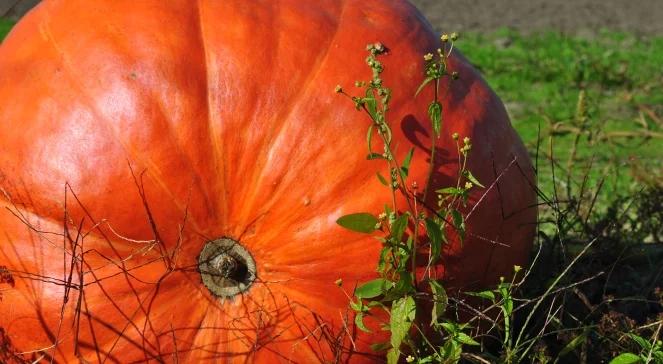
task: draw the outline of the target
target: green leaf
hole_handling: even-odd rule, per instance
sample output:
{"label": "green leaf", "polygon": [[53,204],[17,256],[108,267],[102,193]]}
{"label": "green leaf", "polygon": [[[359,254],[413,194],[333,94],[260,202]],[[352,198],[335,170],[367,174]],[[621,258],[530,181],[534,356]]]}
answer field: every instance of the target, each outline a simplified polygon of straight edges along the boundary
{"label": "green leaf", "polygon": [[432,355],[431,355],[421,358],[418,359],[417,364],[424,364],[433,363],[435,359],[436,361],[437,359],[439,363],[439,354],[434,354]]}
{"label": "green leaf", "polygon": [[408,335],[411,325],[414,320],[416,311],[416,305],[414,299],[410,296],[406,296],[392,303],[390,320],[391,340],[392,347],[396,349],[400,348],[402,342]]}
{"label": "green leaf", "polygon": [[379,173],[381,172],[377,172],[377,177],[380,182],[385,186],[389,186],[389,184],[385,178]]}
{"label": "green leaf", "polygon": [[426,85],[435,79],[435,78],[430,76],[426,78],[418,88],[415,93],[415,98],[421,91]]}
{"label": "green leaf", "polygon": [[363,320],[364,314],[360,312],[355,316],[355,323],[358,328],[363,331],[369,333],[371,332],[364,324]]}
{"label": "green leaf", "polygon": [[[400,271],[405,271],[410,265],[409,260],[411,256],[411,247],[413,243],[413,237],[409,236],[406,242],[406,247],[400,246],[393,252],[396,257],[397,264],[395,268]],[[403,272],[399,272],[402,278]]]}
{"label": "green leaf", "polygon": [[488,291],[474,292],[466,292],[467,295],[474,296],[489,300],[494,303],[496,298],[494,292],[487,290]]}
{"label": "green leaf", "polygon": [[437,281],[431,280],[429,283],[433,297],[433,305],[432,314],[431,325],[436,325],[439,323],[438,320],[444,313],[448,305],[448,296],[443,286]]}
{"label": "green leaf", "polygon": [[357,288],[354,293],[356,297],[363,299],[370,299],[379,296],[384,293],[387,281],[382,278],[378,278],[365,283]]}
{"label": "green leaf", "polygon": [[653,352],[652,355],[653,356],[655,360],[652,362],[657,363],[663,363],[663,351],[658,350]]}
{"label": "green leaf", "polygon": [[458,344],[458,342],[454,340],[449,340],[445,342],[442,348],[444,354],[444,358],[447,359],[445,362],[455,363],[459,362],[462,352],[462,346]]}
{"label": "green leaf", "polygon": [[380,272],[384,271],[385,268],[387,263],[387,257],[388,257],[391,250],[388,246],[386,246],[381,249],[378,264],[377,271]]}
{"label": "green leaf", "polygon": [[371,214],[367,213],[355,213],[340,217],[336,222],[339,225],[345,228],[356,232],[365,233],[370,233],[374,232],[379,221],[376,217]]}
{"label": "green leaf", "polygon": [[377,352],[382,352],[388,350],[390,347],[391,349],[391,344],[388,342],[380,342],[378,343],[374,343],[370,345],[371,350]]}
{"label": "green leaf", "polygon": [[356,302],[353,300],[350,301],[350,304],[349,304],[352,309],[357,312],[361,312],[365,310],[365,306],[363,305],[363,301],[360,299]]}
{"label": "green leaf", "polygon": [[469,170],[465,170],[464,174],[467,179],[475,185],[476,185],[482,188],[485,188],[485,186],[480,183],[476,178],[476,177],[472,175],[472,174]]}
{"label": "green leaf", "polygon": [[414,253],[414,240],[412,236],[408,236],[406,243],[407,250],[406,250],[404,255],[402,256],[410,258],[408,257],[412,254],[410,253]]}
{"label": "green leaf", "polygon": [[366,97],[362,99],[363,102],[369,114],[373,120],[377,120],[377,103],[375,98],[372,93],[372,91],[369,87],[366,91]]}
{"label": "green leaf", "polygon": [[372,144],[373,128],[373,124],[369,126],[367,133],[367,140],[368,152],[369,154],[372,153]]}
{"label": "green leaf", "polygon": [[574,338],[559,352],[558,357],[561,357],[573,351],[584,342],[587,338],[588,331],[584,331],[584,332]]}
{"label": "green leaf", "polygon": [[450,211],[451,212],[453,220],[454,225],[457,229],[461,228],[464,224],[464,220],[462,215],[458,210],[454,209]]}
{"label": "green leaf", "polygon": [[414,151],[414,148],[411,148],[405,158],[401,166],[401,175],[403,179],[406,179],[408,175],[410,166]]}
{"label": "green leaf", "polygon": [[388,206],[390,205],[385,203],[384,206],[384,212],[385,212],[387,216],[391,216],[392,215],[392,211],[390,206]]}
{"label": "green leaf", "polygon": [[433,129],[436,137],[440,137],[441,127],[441,117],[442,107],[440,103],[434,100],[429,106],[428,111],[429,116],[431,120]]}
{"label": "green leaf", "polygon": [[454,209],[450,211],[453,219],[454,226],[457,230],[460,236],[461,240],[464,239],[465,232],[465,228],[464,219],[462,215],[458,210]]}
{"label": "green leaf", "polygon": [[498,284],[498,291],[502,297],[503,301],[501,305],[504,313],[505,317],[510,317],[513,310],[513,302],[510,291],[511,285],[512,284],[505,282]]}
{"label": "green leaf", "polygon": [[464,190],[459,188],[453,187],[449,187],[441,189],[435,191],[436,193],[452,195],[462,195],[464,192]]}
{"label": "green leaf", "polygon": [[404,213],[399,216],[394,222],[391,227],[391,237],[397,241],[401,241],[402,238],[408,223],[409,215],[408,213]]}
{"label": "green leaf", "polygon": [[366,307],[371,308],[379,307],[380,308],[386,309],[388,310],[384,304],[382,302],[378,301],[368,301]]}
{"label": "green leaf", "polygon": [[513,301],[511,297],[509,296],[508,296],[504,298],[504,302],[502,304],[502,308],[506,317],[510,317],[512,313],[513,309]]}
{"label": "green leaf", "polygon": [[642,359],[637,355],[632,353],[623,353],[611,360],[609,364],[630,364],[641,363]]}
{"label": "green leaf", "polygon": [[400,357],[400,350],[399,350],[396,348],[391,348],[387,353],[387,364],[398,364],[398,361]]}
{"label": "green leaf", "polygon": [[443,238],[443,233],[441,227],[435,221],[430,218],[426,218],[425,223],[427,235],[430,241],[431,247],[431,264],[437,261],[441,255],[442,246]]}
{"label": "green leaf", "polygon": [[651,345],[649,341],[637,335],[632,333],[625,334],[634,341],[640,346],[642,350],[647,351],[651,350]]}
{"label": "green leaf", "polygon": [[394,287],[385,295],[384,300],[387,301],[393,301],[398,299],[408,294],[412,293],[416,291],[415,287],[413,286],[413,282],[412,273],[405,271],[400,271],[399,274],[399,279],[396,283]]}
{"label": "green leaf", "polygon": [[450,322],[444,322],[440,324],[445,330],[451,336],[455,335],[458,331],[458,326]]}
{"label": "green leaf", "polygon": [[468,345],[475,346],[479,346],[480,344],[473,339],[473,338],[466,334],[462,332],[459,332],[456,338],[457,341],[463,344]]}

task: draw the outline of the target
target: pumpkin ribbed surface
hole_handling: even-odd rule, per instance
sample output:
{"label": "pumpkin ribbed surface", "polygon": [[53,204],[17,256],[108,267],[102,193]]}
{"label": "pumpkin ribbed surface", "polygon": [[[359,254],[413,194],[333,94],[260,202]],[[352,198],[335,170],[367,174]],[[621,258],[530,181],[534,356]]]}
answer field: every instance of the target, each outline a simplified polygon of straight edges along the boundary
{"label": "pumpkin ribbed surface", "polygon": [[[422,73],[422,55],[437,48],[437,38],[419,13],[406,1],[185,0],[44,1],[17,25],[0,47],[0,205],[0,264],[13,276],[14,286],[1,285],[0,324],[17,351],[39,350],[61,362],[75,361],[77,356],[92,362],[193,361],[238,362],[358,362],[379,360],[367,345],[386,338],[354,329],[346,295],[333,283],[340,277],[346,290],[374,277],[380,243],[370,236],[349,232],[334,223],[342,215],[364,211],[378,213],[390,197],[374,174],[385,169],[384,163],[365,160],[368,118],[332,90],[337,83],[350,90],[354,81],[370,77],[362,53],[367,42],[382,41],[391,51],[383,58],[385,83],[395,89],[390,113],[399,160],[413,146],[415,150],[409,180],[425,184],[431,134],[426,112],[430,89],[414,98]],[[526,178],[532,179],[531,164],[499,100],[458,52],[449,61],[460,77],[444,99],[444,120],[433,181],[437,188],[454,184],[458,166],[452,131],[473,139],[469,168],[487,188],[470,195],[467,240],[451,242],[435,272],[455,288],[470,288],[492,283],[526,260],[533,235],[534,193]],[[199,258],[207,243],[221,240],[238,242],[255,264],[254,277],[243,270],[246,286],[232,298],[215,296],[201,277]],[[220,258],[209,264],[226,272],[224,279],[233,279],[237,261]],[[367,323],[378,332],[377,321]]]}

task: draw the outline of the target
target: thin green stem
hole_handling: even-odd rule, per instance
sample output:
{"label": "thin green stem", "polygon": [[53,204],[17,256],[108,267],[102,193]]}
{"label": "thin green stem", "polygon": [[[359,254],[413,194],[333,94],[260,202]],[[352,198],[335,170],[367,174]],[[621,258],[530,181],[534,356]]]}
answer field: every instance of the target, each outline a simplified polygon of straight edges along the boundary
{"label": "thin green stem", "polygon": [[[432,178],[435,168],[435,160],[436,144],[436,140],[440,137],[434,131],[431,140],[431,152],[430,156],[429,169],[425,186],[424,191],[423,200],[427,199],[429,189],[432,183]],[[434,102],[439,102],[438,97],[439,79],[435,79],[434,96]]]}

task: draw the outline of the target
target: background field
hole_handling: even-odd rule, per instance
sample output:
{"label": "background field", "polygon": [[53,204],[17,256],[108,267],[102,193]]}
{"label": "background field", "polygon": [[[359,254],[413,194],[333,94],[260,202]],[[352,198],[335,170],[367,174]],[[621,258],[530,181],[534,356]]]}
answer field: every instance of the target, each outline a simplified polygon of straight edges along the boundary
{"label": "background field", "polygon": [[[505,103],[512,121],[537,163],[541,202],[538,241],[528,280],[518,288],[522,312],[516,315],[516,332],[525,333],[533,345],[525,361],[540,363],[663,363],[660,338],[663,319],[663,145],[663,24],[663,7],[659,1],[587,0],[572,1],[556,0],[449,1],[441,0],[413,0],[439,32],[461,31],[458,47],[481,72]],[[482,348],[482,357],[491,362],[502,362],[517,350],[502,342]],[[559,294],[545,296],[550,288],[559,286]],[[532,316],[537,324],[529,328],[527,322]],[[531,302],[542,303],[537,310]]]}

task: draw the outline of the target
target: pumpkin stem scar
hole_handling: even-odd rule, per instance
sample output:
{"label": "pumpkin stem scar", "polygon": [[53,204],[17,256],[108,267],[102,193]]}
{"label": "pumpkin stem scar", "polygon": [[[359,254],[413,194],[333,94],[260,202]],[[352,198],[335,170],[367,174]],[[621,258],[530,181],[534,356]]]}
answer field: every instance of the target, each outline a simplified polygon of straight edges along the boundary
{"label": "pumpkin stem scar", "polygon": [[256,279],[256,265],[254,260],[250,253],[238,241],[228,238],[221,238],[216,240],[210,241],[203,247],[198,259],[198,268],[203,283],[209,290],[214,295],[221,298],[231,298],[239,294],[248,290]]}

